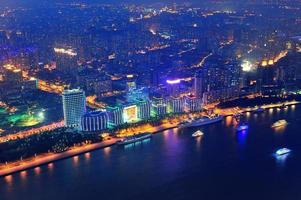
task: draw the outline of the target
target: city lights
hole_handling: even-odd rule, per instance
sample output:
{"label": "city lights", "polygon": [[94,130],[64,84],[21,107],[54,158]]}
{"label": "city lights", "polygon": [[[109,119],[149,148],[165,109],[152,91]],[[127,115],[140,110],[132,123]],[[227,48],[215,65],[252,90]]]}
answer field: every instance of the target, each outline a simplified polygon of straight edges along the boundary
{"label": "city lights", "polygon": [[181,81],[181,79],[175,79],[173,80],[167,80],[166,82],[169,84],[179,84]]}
{"label": "city lights", "polygon": [[243,71],[245,72],[249,72],[254,70],[254,66],[250,61],[246,60],[244,60],[241,65]]}

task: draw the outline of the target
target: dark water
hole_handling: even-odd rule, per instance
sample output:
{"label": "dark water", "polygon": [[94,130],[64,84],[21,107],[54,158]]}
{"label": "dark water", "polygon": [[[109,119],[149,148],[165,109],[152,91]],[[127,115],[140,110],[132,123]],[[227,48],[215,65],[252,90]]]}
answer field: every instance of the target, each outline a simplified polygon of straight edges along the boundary
{"label": "dark water", "polygon": [[[141,144],[124,148],[115,146],[54,163],[4,178],[0,178],[0,200],[24,199],[33,200],[53,200],[70,199],[74,200],[91,199],[170,199],[197,199],[210,200],[215,199],[219,200],[228,199],[262,199],[266,200],[275,199],[296,200],[301,198],[301,107],[291,107],[286,110],[270,110],[260,114],[248,114],[247,117],[250,124],[250,130],[244,133],[236,133],[229,116],[221,123],[199,128],[205,133],[203,138],[195,139],[190,136],[196,129],[188,129],[181,131],[174,129],[155,135],[152,139]],[[285,128],[274,130],[269,127],[275,120],[286,118],[290,124]],[[272,154],[280,147],[287,147],[293,150],[287,157],[277,158]]]}

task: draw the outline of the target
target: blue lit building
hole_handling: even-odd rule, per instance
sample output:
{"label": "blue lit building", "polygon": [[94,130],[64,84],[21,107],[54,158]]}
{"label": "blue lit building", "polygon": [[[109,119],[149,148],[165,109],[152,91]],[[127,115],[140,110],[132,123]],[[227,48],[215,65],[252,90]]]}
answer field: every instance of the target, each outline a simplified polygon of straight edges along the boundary
{"label": "blue lit building", "polygon": [[91,132],[104,130],[108,128],[108,116],[106,112],[99,111],[95,111],[93,112],[87,113],[82,117],[81,122],[81,126],[83,131],[87,131]]}
{"label": "blue lit building", "polygon": [[107,110],[109,126],[116,126],[120,125],[124,123],[123,116],[123,111],[122,107],[114,106],[116,107],[108,107],[106,108]]}
{"label": "blue lit building", "polygon": [[162,116],[167,114],[167,107],[166,100],[161,97],[153,97],[152,102],[152,111],[151,111],[153,116]]}
{"label": "blue lit building", "polygon": [[193,112],[200,111],[202,108],[202,99],[195,96],[186,96],[185,99],[185,111],[188,112]]}
{"label": "blue lit building", "polygon": [[72,127],[76,128],[81,129],[81,119],[84,114],[85,114],[86,110],[86,99],[84,91],[83,91],[79,89],[74,89],[72,90],[66,90],[64,91],[62,96],[63,104],[63,109],[65,126],[68,127]]}
{"label": "blue lit building", "polygon": [[150,118],[151,116],[151,103],[148,101],[147,101],[140,99],[141,100],[137,100],[138,112],[138,118],[142,120],[145,120]]}
{"label": "blue lit building", "polygon": [[168,101],[168,112],[171,113],[179,113],[184,112],[184,99],[180,97],[171,97]]}

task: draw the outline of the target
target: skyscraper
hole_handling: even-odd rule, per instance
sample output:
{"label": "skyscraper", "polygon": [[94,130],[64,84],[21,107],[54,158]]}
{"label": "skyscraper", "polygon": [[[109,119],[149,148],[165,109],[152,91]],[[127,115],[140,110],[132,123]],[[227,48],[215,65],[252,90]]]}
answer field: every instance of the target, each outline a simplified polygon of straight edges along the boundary
{"label": "skyscraper", "polygon": [[64,118],[65,126],[70,127],[74,127],[79,129],[81,128],[80,123],[81,125],[81,117],[85,114],[86,110],[86,99],[84,91],[83,91],[79,89],[75,89],[71,90],[65,90],[62,97],[63,99],[63,106]]}
{"label": "skyscraper", "polygon": [[166,84],[168,95],[171,97],[179,97],[180,93],[180,87],[181,79],[174,79],[172,80],[168,80],[166,81],[167,85]]}
{"label": "skyscraper", "polygon": [[203,95],[203,77],[201,73],[197,73],[195,76],[194,81],[194,92],[196,97],[201,99]]}

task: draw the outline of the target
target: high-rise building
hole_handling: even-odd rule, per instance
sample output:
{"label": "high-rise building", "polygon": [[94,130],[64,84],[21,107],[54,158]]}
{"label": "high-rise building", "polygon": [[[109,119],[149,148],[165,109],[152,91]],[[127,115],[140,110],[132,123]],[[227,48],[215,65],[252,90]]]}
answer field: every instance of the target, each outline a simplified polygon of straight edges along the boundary
{"label": "high-rise building", "polygon": [[139,99],[141,100],[137,100],[138,112],[138,118],[142,120],[149,119],[151,115],[151,105],[149,101],[147,100]]}
{"label": "high-rise building", "polygon": [[76,74],[78,69],[77,68],[77,54],[74,49],[68,48],[54,48],[56,65],[56,69],[61,72],[71,74]]}
{"label": "high-rise building", "polygon": [[167,86],[167,90],[168,96],[173,97],[178,97],[180,94],[180,86],[181,80],[179,79],[175,79],[171,80],[167,80],[166,82],[167,84],[166,88]]}
{"label": "high-rise building", "polygon": [[194,93],[197,98],[202,98],[203,96],[203,91],[204,93],[203,86],[203,77],[201,73],[197,73],[195,76],[194,81]]}
{"label": "high-rise building", "polygon": [[188,112],[193,112],[200,111],[201,109],[202,103],[202,99],[195,96],[187,96],[185,100],[185,111]]}
{"label": "high-rise building", "polygon": [[180,97],[171,97],[168,102],[168,112],[171,113],[179,113],[184,112],[184,99]]}
{"label": "high-rise building", "polygon": [[86,99],[84,91],[80,89],[74,89],[72,90],[66,90],[64,91],[62,96],[63,102],[63,106],[64,118],[65,126],[70,127],[81,128],[81,119],[84,114],[85,114],[86,110]]}
{"label": "high-rise building", "polygon": [[167,105],[165,99],[164,99],[161,97],[153,97],[152,102],[152,115],[155,116],[162,116],[167,114]]}

